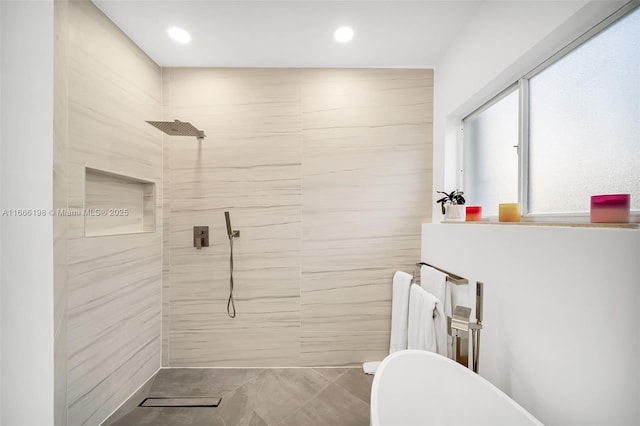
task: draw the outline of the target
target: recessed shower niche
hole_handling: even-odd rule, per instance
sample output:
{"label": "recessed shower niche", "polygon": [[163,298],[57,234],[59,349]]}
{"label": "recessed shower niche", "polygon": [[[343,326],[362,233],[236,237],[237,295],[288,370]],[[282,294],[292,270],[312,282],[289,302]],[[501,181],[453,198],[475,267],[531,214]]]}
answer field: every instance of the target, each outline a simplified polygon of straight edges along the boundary
{"label": "recessed shower niche", "polygon": [[89,237],[150,232],[155,232],[155,183],[137,178],[92,168],[85,167],[84,222],[85,236]]}

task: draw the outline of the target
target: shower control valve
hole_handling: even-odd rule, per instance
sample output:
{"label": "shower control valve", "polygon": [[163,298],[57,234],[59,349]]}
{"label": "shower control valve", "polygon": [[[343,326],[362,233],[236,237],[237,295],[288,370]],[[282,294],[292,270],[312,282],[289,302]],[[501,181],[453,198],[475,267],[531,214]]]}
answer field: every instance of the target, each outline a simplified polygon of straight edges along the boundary
{"label": "shower control valve", "polygon": [[209,247],[209,226],[193,226],[193,246],[200,250],[203,247]]}

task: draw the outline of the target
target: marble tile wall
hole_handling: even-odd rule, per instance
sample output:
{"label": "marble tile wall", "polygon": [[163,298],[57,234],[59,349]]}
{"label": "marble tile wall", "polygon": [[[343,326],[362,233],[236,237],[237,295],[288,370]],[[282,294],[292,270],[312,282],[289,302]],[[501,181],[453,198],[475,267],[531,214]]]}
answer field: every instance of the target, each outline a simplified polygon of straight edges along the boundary
{"label": "marble tile wall", "polygon": [[433,75],[431,70],[307,70],[303,80],[303,134],[301,296],[301,363],[305,365],[345,365],[383,358],[389,351],[391,278],[395,270],[411,271],[419,258],[421,226],[431,215],[432,135],[432,119]]}
{"label": "marble tile wall", "polygon": [[[301,70],[224,69],[164,69],[163,110],[165,119],[189,121],[206,132],[207,137],[201,144],[192,137],[168,137],[169,145],[170,178],[165,175],[166,195],[170,200],[165,257],[165,351],[168,365],[195,365],[266,366],[299,365],[300,313],[301,147]],[[226,311],[229,283],[229,245],[225,228],[224,211],[230,211],[233,227],[242,231],[234,246],[237,318],[229,319]],[[194,225],[210,226],[210,247],[200,250],[193,248],[192,229]]]}
{"label": "marble tile wall", "polygon": [[[68,125],[68,76],[67,69],[68,47],[68,0],[55,0],[54,5],[54,126],[53,157],[53,209],[67,209],[68,196],[67,189],[67,147],[69,130]],[[67,360],[68,356],[67,339],[67,272],[67,220],[65,216],[53,216],[54,253],[54,421],[56,425],[67,425]]]}
{"label": "marble tile wall", "polygon": [[70,0],[68,4],[67,45],[68,108],[67,193],[66,205],[71,210],[81,210],[84,206],[85,184],[85,166],[154,182],[157,190],[155,232],[125,235],[85,237],[83,216],[67,217],[66,243],[68,260],[66,293],[67,335],[67,425],[99,424],[106,418],[159,368],[161,361],[161,285],[162,142],[161,133],[144,122],[161,117],[161,69],[150,59],[89,1]]}
{"label": "marble tile wall", "polygon": [[[429,70],[297,69],[163,69],[163,119],[189,121],[206,132],[207,138],[200,144],[193,138],[165,137],[164,160],[165,209],[163,253],[163,366],[316,366],[349,365],[382,358],[389,349],[391,278],[396,269],[410,270],[419,257],[421,224],[431,216],[433,71]],[[242,232],[235,244],[235,293],[238,315],[234,320],[227,317],[229,250],[223,212],[230,211],[233,227]],[[192,226],[210,225],[210,247],[197,251],[192,245]]]}

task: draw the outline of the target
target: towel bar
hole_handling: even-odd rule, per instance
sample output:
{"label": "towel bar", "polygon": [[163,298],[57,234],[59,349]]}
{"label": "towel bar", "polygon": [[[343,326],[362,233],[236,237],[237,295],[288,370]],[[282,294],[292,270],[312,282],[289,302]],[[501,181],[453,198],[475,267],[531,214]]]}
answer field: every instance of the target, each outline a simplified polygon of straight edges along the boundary
{"label": "towel bar", "polygon": [[424,262],[415,263],[418,268],[422,266],[428,266],[433,268],[447,275],[446,280],[451,283],[457,285],[466,285],[469,283],[468,279],[464,278],[452,273]]}

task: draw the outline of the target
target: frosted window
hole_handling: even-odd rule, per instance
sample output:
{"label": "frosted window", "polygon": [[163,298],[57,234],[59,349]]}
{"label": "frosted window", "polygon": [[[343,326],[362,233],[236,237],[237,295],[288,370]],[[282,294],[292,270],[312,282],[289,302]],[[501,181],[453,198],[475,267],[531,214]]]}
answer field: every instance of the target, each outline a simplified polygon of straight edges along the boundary
{"label": "frosted window", "polygon": [[591,195],[606,193],[631,193],[631,210],[640,210],[640,8],[632,12],[530,80],[529,213],[544,213],[589,212]]}
{"label": "frosted window", "polygon": [[518,202],[518,152],[514,146],[518,146],[518,91],[514,91],[479,113],[471,116],[464,120],[464,128],[465,142],[464,157],[465,195],[468,205],[482,205],[484,216],[498,215],[498,204],[502,202]]}

